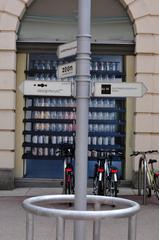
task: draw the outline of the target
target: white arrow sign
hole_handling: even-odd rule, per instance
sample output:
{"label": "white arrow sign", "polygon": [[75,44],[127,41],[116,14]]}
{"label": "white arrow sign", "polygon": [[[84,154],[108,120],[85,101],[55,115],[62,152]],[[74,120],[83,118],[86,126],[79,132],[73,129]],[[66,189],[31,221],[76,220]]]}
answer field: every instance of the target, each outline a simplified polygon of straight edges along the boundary
{"label": "white arrow sign", "polygon": [[57,51],[57,55],[59,59],[71,56],[76,55],[77,51],[77,41],[73,41],[65,44],[61,44],[63,45],[58,46]]}
{"label": "white arrow sign", "polygon": [[71,82],[61,81],[47,82],[49,81],[41,81],[25,80],[19,87],[20,91],[25,95],[45,96],[72,96],[72,84]]}
{"label": "white arrow sign", "polygon": [[147,89],[143,83],[124,83],[126,82],[118,83],[111,83],[101,82],[99,83],[95,82],[94,92],[94,96],[97,97],[142,97],[147,91]]}
{"label": "white arrow sign", "polygon": [[64,78],[71,77],[76,75],[76,62],[71,62],[66,64],[60,65],[58,66],[57,70],[57,74],[58,78]]}

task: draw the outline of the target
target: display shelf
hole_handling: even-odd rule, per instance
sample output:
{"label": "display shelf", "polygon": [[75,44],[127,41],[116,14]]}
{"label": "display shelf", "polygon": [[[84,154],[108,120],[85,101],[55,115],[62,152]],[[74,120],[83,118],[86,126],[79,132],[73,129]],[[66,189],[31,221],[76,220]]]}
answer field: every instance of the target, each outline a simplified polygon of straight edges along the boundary
{"label": "display shelf", "polygon": [[26,70],[24,71],[27,76],[29,75],[30,76],[35,74],[38,73],[40,74],[45,73],[51,74],[52,73],[56,73],[56,69],[55,68],[53,69],[36,69]]}
{"label": "display shelf", "polygon": [[60,111],[60,110],[64,111],[62,110],[67,111],[71,111],[75,112],[76,108],[74,107],[70,107],[60,106],[62,107],[58,106],[54,107],[56,106],[48,106],[50,107],[46,106],[32,106],[30,107],[24,107],[23,110],[26,111]]}
{"label": "display shelf", "polygon": [[26,119],[23,119],[24,124],[25,123],[29,122],[34,123],[73,123],[76,121],[73,119],[46,119],[48,118],[44,119],[40,119],[42,118],[36,119],[38,118],[34,119],[28,119],[30,118]]}
{"label": "display shelf", "polygon": [[50,131],[42,130],[37,131],[29,130],[31,131],[24,130],[23,133],[25,135],[39,135],[54,136],[73,136],[75,135],[75,131],[52,131],[54,132]]}
{"label": "display shelf", "polygon": [[[65,97],[31,96],[25,96],[24,117],[23,121],[24,125],[24,129],[23,133],[24,137],[23,148],[24,150],[23,159],[28,160],[62,160],[64,159],[56,155],[55,151],[60,147],[61,143],[70,143],[71,145],[75,143],[76,127],[76,100],[72,97]],[[96,156],[90,156],[90,150],[100,150],[100,149],[125,151],[125,135],[126,113],[126,103],[125,98],[119,97],[110,98],[100,97],[91,97],[89,103],[89,112],[88,121],[89,125],[88,140],[89,143],[88,148],[88,160],[97,160]],[[92,83],[96,81],[99,82],[103,81],[106,82],[122,82],[125,78],[125,74],[123,70],[123,60],[122,56],[92,55],[92,59],[90,67],[90,74]],[[45,81],[45,82],[57,80],[56,72],[58,65],[66,62],[66,60],[58,60],[55,55],[49,54],[39,54],[35,53],[30,55],[27,70],[25,71],[26,79]],[[118,161],[123,162],[125,158],[119,158]],[[73,80],[71,77],[66,80]]]}

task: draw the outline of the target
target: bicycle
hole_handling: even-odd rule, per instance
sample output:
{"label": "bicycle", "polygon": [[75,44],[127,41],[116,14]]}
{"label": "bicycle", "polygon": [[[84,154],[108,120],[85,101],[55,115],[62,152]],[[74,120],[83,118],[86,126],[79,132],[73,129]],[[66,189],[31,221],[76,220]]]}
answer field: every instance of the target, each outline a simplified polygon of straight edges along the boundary
{"label": "bicycle", "polygon": [[74,171],[73,162],[72,164],[74,153],[74,147],[69,144],[62,144],[59,149],[56,153],[59,153],[59,157],[60,156],[64,158],[64,175],[63,192],[66,194],[74,194],[75,182]]}
{"label": "bicycle", "polygon": [[98,195],[105,195],[110,196],[117,197],[118,191],[119,193],[118,186],[118,175],[117,177],[118,170],[116,167],[112,166],[112,157],[120,153],[119,151],[111,150],[100,150],[98,151],[94,151],[97,152],[97,163],[95,164],[93,182],[93,194]]}
{"label": "bicycle", "polygon": [[159,169],[154,168],[154,163],[158,162],[157,161],[156,159],[147,159],[147,154],[159,153],[158,150],[152,150],[150,151],[135,151],[129,156],[136,156],[140,155],[139,162],[138,182],[138,195],[141,195],[141,186],[143,189],[143,204],[147,203],[146,202],[146,197],[151,197],[152,193],[153,190],[155,194],[158,200],[159,200]]}

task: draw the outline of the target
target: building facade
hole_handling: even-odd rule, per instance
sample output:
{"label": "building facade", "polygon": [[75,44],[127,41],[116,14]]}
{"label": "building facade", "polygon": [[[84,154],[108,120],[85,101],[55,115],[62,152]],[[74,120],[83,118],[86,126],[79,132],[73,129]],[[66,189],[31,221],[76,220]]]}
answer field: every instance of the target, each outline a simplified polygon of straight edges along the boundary
{"label": "building facade", "polygon": [[[130,153],[134,150],[144,150],[159,149],[159,107],[158,103],[159,99],[159,14],[159,4],[158,0],[115,0],[114,4],[120,5],[124,13],[128,16],[132,29],[132,33],[126,28],[119,27],[121,31],[126,31],[127,37],[130,32],[130,42],[122,45],[129,45],[129,50],[125,57],[126,61],[126,81],[135,82],[143,82],[149,91],[141,98],[131,99],[127,101],[128,106],[126,130],[126,152],[124,172],[123,178],[127,180],[132,180],[133,176],[133,171],[137,171],[137,160],[135,161],[129,157]],[[24,176],[22,158],[23,148],[21,144],[23,141],[22,129],[24,129],[23,122],[23,97],[19,89],[19,85],[25,78],[24,72],[26,65],[26,52],[29,53],[29,48],[33,47],[35,52],[38,50],[35,47],[35,39],[30,40],[32,32],[28,31],[32,26],[32,31],[34,31],[33,25],[28,25],[24,18],[29,10],[32,11],[36,2],[38,7],[38,1],[28,0],[0,0],[0,94],[0,189],[13,188],[15,179],[23,179]],[[94,43],[104,44],[108,53],[111,46],[121,46],[121,50],[111,50],[119,52],[126,51],[127,47],[122,48],[120,39],[116,42],[106,39],[107,31],[104,36],[103,30],[106,29],[101,19],[97,29],[93,28],[93,38]],[[73,22],[67,24],[67,27],[63,25],[57,29],[55,25],[54,37],[52,41],[57,47],[57,43],[64,42],[71,39],[73,30],[68,28]],[[49,26],[48,29],[41,25],[41,27],[48,37],[50,43],[52,38],[49,35]],[[68,9],[62,6],[58,8],[64,13]],[[44,38],[44,34],[40,33],[42,37],[39,43],[46,42]],[[110,34],[108,29],[111,37],[116,32],[115,27]],[[35,33],[37,39],[39,38],[40,30]],[[97,5],[99,1],[95,1],[91,4]],[[124,34],[121,34],[122,41],[124,42]],[[44,51],[45,47],[37,46]],[[57,2],[53,0],[55,9]],[[103,34],[101,42],[99,35]],[[67,33],[61,34],[62,31]],[[95,11],[94,16],[97,16]]]}

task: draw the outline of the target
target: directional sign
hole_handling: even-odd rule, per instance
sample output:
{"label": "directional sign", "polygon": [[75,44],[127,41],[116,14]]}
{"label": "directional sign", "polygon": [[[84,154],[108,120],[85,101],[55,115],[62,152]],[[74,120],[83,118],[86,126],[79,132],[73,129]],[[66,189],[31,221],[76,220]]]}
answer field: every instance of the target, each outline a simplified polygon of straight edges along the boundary
{"label": "directional sign", "polygon": [[113,83],[99,82],[95,82],[94,91],[94,96],[97,97],[142,97],[147,91],[147,89],[143,83],[127,83],[121,82],[123,83]]}
{"label": "directional sign", "polygon": [[71,62],[66,64],[60,65],[58,66],[57,73],[58,78],[64,78],[71,77],[76,75],[76,62]]}
{"label": "directional sign", "polygon": [[67,81],[56,81],[52,82],[44,81],[39,81],[25,80],[19,87],[19,88],[24,95],[50,96],[71,96],[72,94],[72,83]]}
{"label": "directional sign", "polygon": [[57,55],[59,59],[71,56],[76,55],[77,51],[77,41],[73,41],[65,44],[60,45],[57,50]]}

